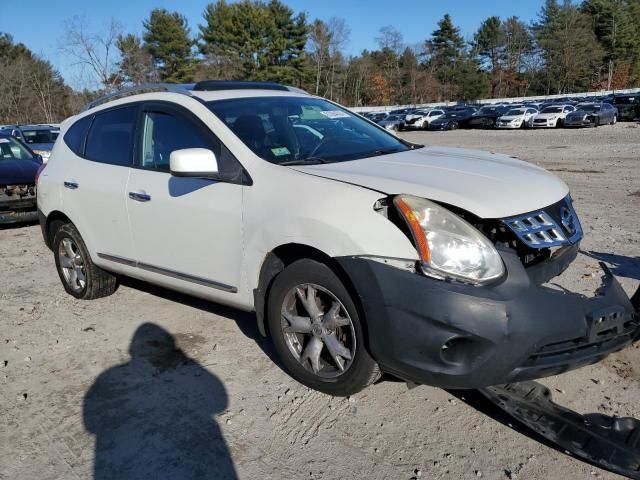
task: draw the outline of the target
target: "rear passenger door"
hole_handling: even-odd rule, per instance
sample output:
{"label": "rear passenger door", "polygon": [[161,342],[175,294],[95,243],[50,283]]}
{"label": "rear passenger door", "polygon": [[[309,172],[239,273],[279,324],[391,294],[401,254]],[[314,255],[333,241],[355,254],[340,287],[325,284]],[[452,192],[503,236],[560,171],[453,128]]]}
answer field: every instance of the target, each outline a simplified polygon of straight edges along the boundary
{"label": "rear passenger door", "polygon": [[[195,115],[179,106],[162,102],[145,104],[140,113],[140,133],[137,140],[135,166],[132,170],[127,189],[129,217],[138,266],[142,274],[148,279],[167,286],[203,293],[214,298],[235,293],[240,281],[242,242],[242,167],[221,142]],[[170,152],[187,148],[207,148],[215,154],[221,176],[219,180],[171,176],[169,168]]]}
{"label": "rear passenger door", "polygon": [[125,191],[133,158],[133,149],[136,123],[139,109],[139,105],[128,105],[101,111],[74,124],[65,135],[65,142],[74,153],[65,162],[65,170],[62,174],[61,196],[64,210],[76,225],[89,248],[93,259],[99,264],[104,264],[104,256],[115,256],[126,259],[133,259],[133,246],[129,229]]}

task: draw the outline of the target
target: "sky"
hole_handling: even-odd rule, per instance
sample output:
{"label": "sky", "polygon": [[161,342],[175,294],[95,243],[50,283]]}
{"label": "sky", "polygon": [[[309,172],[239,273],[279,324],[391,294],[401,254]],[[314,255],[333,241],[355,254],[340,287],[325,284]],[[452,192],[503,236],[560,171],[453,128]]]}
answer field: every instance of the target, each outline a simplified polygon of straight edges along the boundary
{"label": "sky", "polygon": [[[402,33],[406,44],[413,45],[424,41],[436,27],[437,21],[448,12],[466,39],[471,39],[482,20],[494,14],[503,18],[516,15],[526,22],[535,19],[542,5],[542,0],[335,0],[283,0],[294,12],[305,11],[311,20],[318,18],[326,21],[333,16],[343,18],[351,29],[350,40],[346,47],[347,53],[357,54],[364,49],[376,48],[375,38],[380,28],[391,24]],[[164,8],[182,13],[187,19],[193,35],[198,32],[198,24],[202,23],[202,14],[209,0],[32,0],[26,4],[15,0],[0,0],[0,32],[10,33],[16,42],[22,42],[35,53],[49,60],[73,87],[81,87],[86,78],[72,60],[63,54],[60,47],[64,38],[65,25],[75,16],[84,19],[89,31],[105,30],[112,18],[118,21],[126,32],[142,33],[142,22],[153,8]]]}

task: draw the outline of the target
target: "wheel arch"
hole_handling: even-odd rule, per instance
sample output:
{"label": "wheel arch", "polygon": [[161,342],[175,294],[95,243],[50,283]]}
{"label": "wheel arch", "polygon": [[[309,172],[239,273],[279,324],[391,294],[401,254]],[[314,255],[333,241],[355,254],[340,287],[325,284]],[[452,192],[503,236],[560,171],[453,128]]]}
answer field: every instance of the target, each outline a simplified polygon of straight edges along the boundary
{"label": "wheel arch", "polygon": [[54,236],[56,232],[57,228],[53,228],[57,225],[69,223],[76,225],[74,223],[67,215],[60,211],[54,210],[47,215],[43,230],[43,235],[46,246],[51,250]]}
{"label": "wheel arch", "polygon": [[267,336],[266,319],[266,314],[268,307],[268,300],[270,289],[277,275],[283,271],[286,267],[297,260],[306,259],[314,260],[327,266],[336,274],[349,293],[356,307],[365,331],[365,339],[367,339],[366,330],[366,320],[364,316],[364,311],[360,302],[360,298],[351,279],[335,259],[316,247],[299,243],[285,243],[268,252],[263,261],[259,272],[258,285],[253,291],[255,309],[259,330],[262,336]]}

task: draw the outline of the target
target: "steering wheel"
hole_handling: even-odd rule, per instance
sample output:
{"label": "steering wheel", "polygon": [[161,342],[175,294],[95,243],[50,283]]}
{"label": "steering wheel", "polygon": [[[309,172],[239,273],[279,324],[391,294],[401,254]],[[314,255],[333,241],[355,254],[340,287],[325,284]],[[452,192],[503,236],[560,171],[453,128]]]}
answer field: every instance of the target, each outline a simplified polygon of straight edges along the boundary
{"label": "steering wheel", "polygon": [[315,156],[317,152],[331,140],[332,140],[338,137],[335,136],[327,136],[320,141],[307,156],[311,158]]}

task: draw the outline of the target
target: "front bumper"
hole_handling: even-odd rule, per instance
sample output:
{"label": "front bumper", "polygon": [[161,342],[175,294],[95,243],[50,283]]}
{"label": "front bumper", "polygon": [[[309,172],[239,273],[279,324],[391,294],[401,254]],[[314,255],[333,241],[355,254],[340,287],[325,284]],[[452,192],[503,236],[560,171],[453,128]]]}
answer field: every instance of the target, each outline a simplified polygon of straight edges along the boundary
{"label": "front bumper", "polygon": [[572,119],[566,118],[564,124],[565,127],[592,127],[596,125],[596,122],[592,120],[588,119]]}
{"label": "front bumper", "polygon": [[640,338],[639,318],[630,300],[610,272],[605,271],[603,284],[595,298],[588,298],[578,294],[569,294],[541,286],[529,276],[514,252],[501,250],[508,275],[498,283],[481,287],[440,281],[385,265],[377,261],[355,257],[344,257],[337,259],[353,283],[361,300],[367,322],[369,351],[385,371],[412,382],[448,388],[477,388],[520,381],[554,375],[602,360],[608,354],[621,349]]}
{"label": "front bumper", "polygon": [[497,122],[496,124],[496,128],[501,129],[517,129],[521,128],[523,123],[522,122],[516,123],[515,124],[510,122],[508,123]]}
{"label": "front bumper", "polygon": [[544,122],[539,122],[533,121],[532,126],[534,128],[555,128],[560,120],[556,119],[552,120],[547,120]]}
{"label": "front bumper", "polygon": [[0,225],[20,223],[34,222],[38,220],[36,205],[37,201],[35,196],[31,196],[23,198],[13,198],[3,195],[0,199]]}

